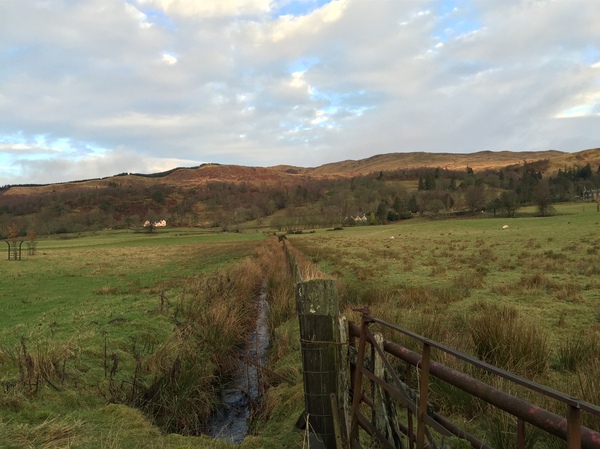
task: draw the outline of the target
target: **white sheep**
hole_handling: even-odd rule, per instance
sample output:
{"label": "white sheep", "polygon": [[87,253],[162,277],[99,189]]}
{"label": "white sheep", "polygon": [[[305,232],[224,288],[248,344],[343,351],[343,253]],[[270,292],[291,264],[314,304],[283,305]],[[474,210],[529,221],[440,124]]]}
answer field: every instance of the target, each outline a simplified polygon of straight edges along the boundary
{"label": "white sheep", "polygon": [[510,227],[507,225],[505,225],[501,228],[503,229],[507,229]]}

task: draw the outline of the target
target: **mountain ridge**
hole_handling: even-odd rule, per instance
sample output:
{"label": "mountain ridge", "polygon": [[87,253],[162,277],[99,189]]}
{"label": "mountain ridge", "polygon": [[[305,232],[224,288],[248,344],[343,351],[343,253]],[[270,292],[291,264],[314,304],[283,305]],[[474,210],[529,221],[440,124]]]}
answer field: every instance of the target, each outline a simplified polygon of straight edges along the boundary
{"label": "mountain ridge", "polygon": [[279,165],[267,167],[257,167],[229,164],[209,163],[194,167],[179,167],[156,174],[139,174],[123,173],[109,177],[40,185],[11,185],[4,189],[2,195],[25,195],[68,190],[72,188],[93,188],[104,187],[112,183],[141,186],[164,184],[191,187],[199,187],[210,182],[242,182],[271,185],[292,183],[300,179],[313,178],[317,179],[362,176],[380,172],[420,168],[440,168],[452,170],[466,170],[468,166],[475,171],[488,170],[498,170],[506,167],[546,160],[544,171],[552,173],[561,168],[572,166],[583,166],[589,163],[595,172],[600,165],[600,147],[572,153],[555,150],[518,152],[514,151],[494,151],[486,150],[473,153],[438,153],[416,152],[397,152],[373,155],[367,158],[334,162],[315,167],[301,167],[289,165]]}

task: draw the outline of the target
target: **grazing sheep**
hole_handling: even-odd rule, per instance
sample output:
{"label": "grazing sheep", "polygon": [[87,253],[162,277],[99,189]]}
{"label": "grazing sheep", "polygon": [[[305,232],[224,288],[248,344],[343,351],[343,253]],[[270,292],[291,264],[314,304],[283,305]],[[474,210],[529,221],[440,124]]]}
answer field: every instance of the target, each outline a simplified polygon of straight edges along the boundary
{"label": "grazing sheep", "polygon": [[505,225],[501,228],[503,229],[507,229],[510,227],[507,225]]}

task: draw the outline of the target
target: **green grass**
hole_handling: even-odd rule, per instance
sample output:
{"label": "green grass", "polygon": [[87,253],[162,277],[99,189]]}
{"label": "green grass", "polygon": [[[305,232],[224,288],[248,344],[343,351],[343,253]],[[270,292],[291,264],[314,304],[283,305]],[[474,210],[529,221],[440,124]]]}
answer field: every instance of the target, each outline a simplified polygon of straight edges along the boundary
{"label": "green grass", "polygon": [[[137,356],[144,362],[148,382],[161,377],[167,382],[176,365],[173,348],[183,348],[173,332],[175,308],[201,309],[211,302],[193,289],[258,251],[264,273],[285,274],[285,262],[260,251],[265,238],[261,232],[211,233],[188,229],[158,229],[154,235],[129,231],[111,231],[40,239],[37,256],[24,255],[21,262],[0,259],[2,303],[0,310],[0,382],[5,391],[0,397],[0,439],[9,447],[195,447],[222,448],[231,446],[207,438],[170,435],[161,432],[147,415],[134,408],[108,403],[112,395],[130,395]],[[600,238],[600,216],[591,205],[569,204],[557,206],[558,216],[537,218],[533,209],[520,210],[518,219],[482,217],[432,221],[418,218],[384,226],[366,226],[288,236],[293,246],[320,269],[338,279],[341,307],[351,320],[359,317],[349,307],[369,305],[373,314],[455,347],[477,353],[469,327],[491,313],[510,313],[512,334],[542,336],[549,359],[535,380],[597,403],[597,360],[592,342],[600,333]],[[302,410],[301,372],[292,286],[289,278],[268,275],[273,338],[267,382],[271,386],[251,435],[241,447],[302,447],[302,436],[292,427]],[[45,375],[54,385],[27,376],[22,337],[29,355],[49,367]],[[195,318],[199,330],[216,323],[228,323],[227,307],[215,307]],[[470,407],[468,399],[455,404],[456,392],[440,388],[440,393],[447,397],[444,407],[452,412]],[[39,387],[33,396],[11,386],[20,377]],[[591,366],[579,370],[581,363],[568,358],[579,347]],[[194,338],[220,341],[220,334],[194,331]],[[482,355],[490,360],[514,360],[497,357],[482,344]],[[120,362],[115,376],[110,376],[114,353]],[[243,278],[255,268],[244,265],[238,277]],[[155,363],[161,351],[168,355]],[[568,337],[586,335],[585,341]],[[205,359],[190,358],[192,364]],[[25,373],[19,373],[18,359]],[[177,385],[168,384],[175,394]]]}
{"label": "green grass", "polygon": [[[206,276],[249,259],[265,238],[261,233],[219,234],[199,233],[193,229],[158,230],[153,234],[116,231],[41,239],[33,256],[24,253],[21,261],[0,260],[2,303],[0,314],[0,382],[3,392],[0,396],[0,440],[8,447],[166,447],[229,447],[206,438],[167,437],[142,413],[127,406],[106,405],[114,400],[127,399],[144,385],[131,383],[138,359],[144,363],[139,376],[149,382],[160,378],[160,371],[151,372],[151,363],[162,346],[173,338],[173,313],[184,297],[192,299],[199,274]],[[209,370],[212,365],[204,360],[201,365]],[[240,335],[230,343],[237,346]],[[201,328],[209,329],[213,322]],[[234,314],[220,314],[226,318]]]}
{"label": "green grass", "polygon": [[116,317],[128,319],[131,314],[142,316],[155,307],[160,290],[177,288],[182,278],[204,271],[214,269],[248,256],[263,236],[256,234],[197,234],[179,230],[168,232],[157,231],[155,235],[126,232],[112,232],[72,239],[46,239],[39,241],[36,256],[23,255],[22,261],[0,260],[3,275],[0,279],[0,289],[3,299],[1,342],[5,336],[28,332],[38,332],[52,325],[55,333],[64,327],[70,328],[82,326],[102,325]]}
{"label": "green grass", "polygon": [[476,303],[487,302],[514,306],[549,330],[551,342],[560,341],[574,330],[593,328],[598,331],[598,314],[592,313],[597,309],[599,279],[596,267],[600,266],[600,216],[591,205],[571,204],[556,206],[560,215],[549,217],[462,219],[435,221],[417,219],[384,226],[360,226],[337,232],[320,231],[314,234],[292,235],[288,237],[293,245],[305,253],[322,269],[339,278],[346,286],[346,300],[356,305],[368,302],[369,291],[397,291],[396,301],[408,301],[404,294],[416,289],[421,300],[420,307],[443,303],[445,310],[466,313]]}
{"label": "green grass", "polygon": [[[593,403],[599,403],[593,385],[599,374],[594,342],[600,337],[600,267],[600,215],[593,204],[557,204],[557,216],[537,218],[533,208],[520,210],[515,220],[482,214],[475,218],[440,220],[414,219],[383,226],[358,226],[335,232],[319,231],[313,234],[289,235],[290,242],[321,269],[337,279],[340,286],[341,307],[350,318],[357,320],[359,315],[349,310],[353,307],[370,306],[371,314],[482,358],[502,367]],[[585,334],[585,340],[573,338]]]}

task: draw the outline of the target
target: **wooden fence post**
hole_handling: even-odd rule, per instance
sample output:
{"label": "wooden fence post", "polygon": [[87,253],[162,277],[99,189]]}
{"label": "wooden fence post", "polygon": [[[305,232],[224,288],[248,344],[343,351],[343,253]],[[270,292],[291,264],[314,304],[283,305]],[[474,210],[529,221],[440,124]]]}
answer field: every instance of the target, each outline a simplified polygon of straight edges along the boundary
{"label": "wooden fence post", "polygon": [[346,448],[350,447],[349,442],[349,436],[351,425],[350,416],[351,418],[351,401],[350,392],[352,388],[350,372],[349,338],[348,331],[348,322],[346,316],[340,316],[338,319],[339,342],[338,349],[338,390],[337,394],[338,402],[338,412],[340,416],[340,431],[342,438],[342,447]]}
{"label": "wooden fence post", "polygon": [[[382,436],[386,438],[390,446],[397,447],[402,447],[401,440],[398,431],[399,427],[398,416],[395,405],[391,400],[387,391],[380,385],[374,382],[373,389],[373,412],[372,419],[373,423]],[[373,351],[373,360],[374,364],[373,371],[376,377],[389,383],[383,359],[378,351]],[[382,333],[374,333],[373,336],[376,344],[382,349],[384,345],[384,339]],[[376,449],[380,449],[385,446],[377,440],[374,440],[372,447]]]}
{"label": "wooden fence post", "polygon": [[309,429],[323,445],[326,449],[336,449],[336,440],[332,408],[331,393],[338,395],[338,363],[337,356],[339,341],[338,319],[339,309],[335,282],[331,280],[313,280],[306,282],[301,282],[296,285],[296,302],[300,328],[300,337],[302,352],[302,356],[305,408]]}

